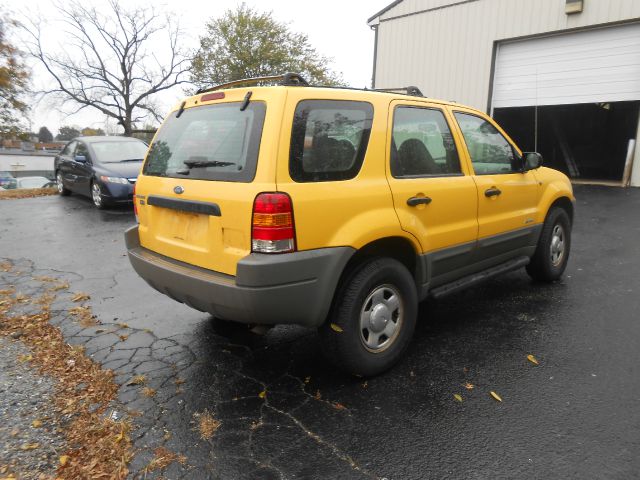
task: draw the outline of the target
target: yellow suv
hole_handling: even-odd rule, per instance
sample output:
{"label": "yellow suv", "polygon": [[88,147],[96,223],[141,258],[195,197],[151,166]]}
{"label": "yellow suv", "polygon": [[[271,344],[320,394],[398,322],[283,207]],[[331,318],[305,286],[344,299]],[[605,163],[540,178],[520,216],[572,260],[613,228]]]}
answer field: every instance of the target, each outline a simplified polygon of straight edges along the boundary
{"label": "yellow suv", "polygon": [[574,198],[569,180],[563,173],[544,167],[538,153],[523,153],[492,119],[480,111],[457,104],[426,98],[414,87],[393,92],[311,87],[297,74],[246,80],[204,90],[177,105],[155,135],[136,185],[135,206],[139,224],[125,232],[131,265],[152,287],[178,301],[222,319],[249,324],[296,324],[318,328],[327,357],[341,368],[358,375],[374,375],[390,367],[404,352],[413,334],[419,301],[441,297],[504,272],[524,267],[535,280],[553,281],[563,274],[569,255]]}

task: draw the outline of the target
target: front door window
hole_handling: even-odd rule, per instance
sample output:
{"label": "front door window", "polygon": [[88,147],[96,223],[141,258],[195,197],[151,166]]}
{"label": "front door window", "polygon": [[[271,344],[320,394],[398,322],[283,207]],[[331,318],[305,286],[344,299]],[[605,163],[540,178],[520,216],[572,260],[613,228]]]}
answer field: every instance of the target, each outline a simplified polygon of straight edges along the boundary
{"label": "front door window", "polygon": [[459,112],[454,113],[463,135],[476,175],[486,175],[505,174],[521,172],[520,161],[511,145],[499,131],[492,124],[477,116]]}

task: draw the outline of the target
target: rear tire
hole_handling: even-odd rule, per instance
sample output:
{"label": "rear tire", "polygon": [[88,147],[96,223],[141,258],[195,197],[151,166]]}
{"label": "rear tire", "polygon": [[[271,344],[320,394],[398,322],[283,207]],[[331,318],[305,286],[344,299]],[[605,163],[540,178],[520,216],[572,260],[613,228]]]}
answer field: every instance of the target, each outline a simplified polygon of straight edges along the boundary
{"label": "rear tire", "polygon": [[56,171],[56,187],[59,195],[62,196],[66,196],[70,195],[71,191],[64,186],[62,173],[58,171],[57,173]]}
{"label": "rear tire", "polygon": [[336,299],[332,313],[327,321],[319,330],[324,352],[328,359],[338,367],[354,375],[367,377],[379,374],[392,367],[402,356],[409,344],[415,328],[418,305],[417,293],[414,281],[408,269],[399,261],[389,258],[374,258],[356,268],[336,293]]}
{"label": "rear tire", "polygon": [[570,252],[571,242],[571,222],[566,210],[558,207],[553,207],[549,211],[545,220],[535,253],[530,262],[526,268],[527,273],[535,280],[549,282],[559,279],[566,268]]}

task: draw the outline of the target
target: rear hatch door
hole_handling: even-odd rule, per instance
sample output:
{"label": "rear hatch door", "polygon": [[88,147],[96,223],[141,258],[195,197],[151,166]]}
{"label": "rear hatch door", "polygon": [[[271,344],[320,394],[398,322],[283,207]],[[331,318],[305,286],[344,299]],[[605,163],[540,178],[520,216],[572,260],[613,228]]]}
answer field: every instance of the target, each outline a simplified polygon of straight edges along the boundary
{"label": "rear hatch door", "polygon": [[138,204],[140,241],[142,246],[165,256],[207,269],[235,276],[237,262],[251,252],[251,228],[253,201],[258,193],[275,190],[275,165],[279,128],[286,91],[280,88],[235,89],[192,97],[170,114],[154,138],[137,184],[136,195]]}

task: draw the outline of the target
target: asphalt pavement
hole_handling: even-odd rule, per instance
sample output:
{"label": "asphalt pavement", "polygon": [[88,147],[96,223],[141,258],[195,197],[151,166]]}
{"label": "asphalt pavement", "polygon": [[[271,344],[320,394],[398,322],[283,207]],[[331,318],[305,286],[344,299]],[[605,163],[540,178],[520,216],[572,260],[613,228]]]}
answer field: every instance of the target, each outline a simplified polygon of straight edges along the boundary
{"label": "asphalt pavement", "polygon": [[[368,381],[349,377],[333,369],[322,357],[315,332],[296,327],[276,327],[263,336],[233,329],[154,291],[133,272],[126,257],[122,232],[135,221],[130,208],[96,211],[88,200],[77,196],[0,201],[0,257],[16,261],[24,275],[47,274],[69,280],[72,290],[90,293],[93,312],[101,321],[126,325],[126,336],[67,329],[68,341],[85,344],[96,360],[115,370],[122,386],[119,400],[129,408],[142,411],[135,437],[136,455],[131,468],[140,473],[158,445],[187,456],[186,465],[174,464],[161,474],[168,478],[257,479],[453,479],[518,478],[635,479],[640,475],[640,190],[580,186],[575,189],[578,199],[571,257],[564,279],[551,285],[533,283],[524,271],[515,272],[437,302],[422,304],[415,338],[406,357],[390,372]],[[197,430],[198,414],[206,410],[222,423],[211,439],[203,439]],[[135,385],[126,385],[131,376],[145,374],[157,395],[143,398]],[[489,394],[493,391],[503,399],[500,403]],[[526,359],[534,354],[538,367]]]}

